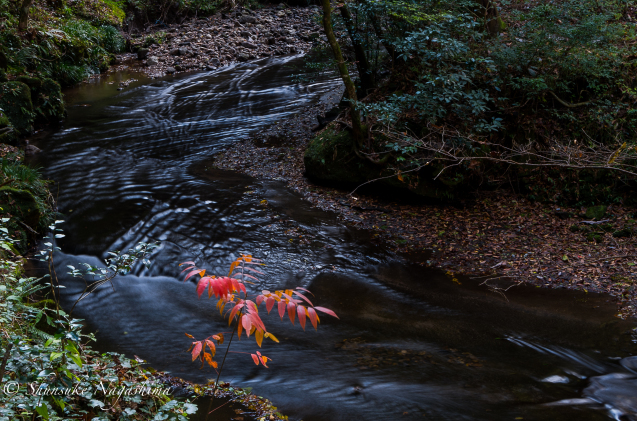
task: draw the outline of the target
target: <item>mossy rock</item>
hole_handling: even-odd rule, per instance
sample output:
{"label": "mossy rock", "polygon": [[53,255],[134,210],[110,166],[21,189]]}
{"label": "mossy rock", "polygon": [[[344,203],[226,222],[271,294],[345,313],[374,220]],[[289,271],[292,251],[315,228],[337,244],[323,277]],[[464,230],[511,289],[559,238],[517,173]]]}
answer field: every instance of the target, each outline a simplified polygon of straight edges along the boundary
{"label": "mossy rock", "polygon": [[586,210],[586,217],[592,219],[598,219],[596,220],[602,219],[605,215],[607,210],[607,206],[601,205],[597,206],[591,207]]}
{"label": "mossy rock", "polygon": [[603,241],[603,233],[589,233],[588,235],[587,233],[586,239],[590,242],[592,242],[599,243]]}
{"label": "mossy rock", "polygon": [[612,236],[616,238],[622,238],[631,237],[633,234],[633,230],[629,228],[624,228],[620,230],[618,230],[612,233]]}
{"label": "mossy rock", "polygon": [[25,75],[21,75],[16,78],[17,81],[26,84],[31,90],[39,88],[42,86],[42,79],[35,77]]}
{"label": "mossy rock", "polygon": [[3,216],[11,217],[9,229],[10,233],[18,237],[17,249],[23,254],[28,247],[27,240],[26,228],[17,222],[17,219],[35,231],[40,223],[41,214],[35,197],[28,191],[24,190],[20,190],[5,186],[0,189],[0,200]]}
{"label": "mossy rock", "polygon": [[347,130],[338,131],[331,125],[311,140],[304,154],[304,162],[307,176],[311,179],[328,184],[357,185],[367,181],[366,175],[372,171],[371,165],[361,161],[353,152],[352,137]]}
{"label": "mossy rock", "polygon": [[348,130],[338,131],[336,124],[332,123],[310,141],[304,155],[304,162],[307,177],[315,182],[345,188],[354,188],[370,180],[378,180],[365,186],[368,192],[388,195],[410,193],[427,198],[434,199],[448,198],[449,193],[453,188],[446,185],[443,181],[433,182],[433,176],[425,171],[414,175],[404,175],[399,178],[393,171],[361,158],[354,152],[352,136]]}
{"label": "mossy rock", "polygon": [[27,134],[32,132],[34,119],[33,105],[31,99],[31,93],[29,87],[25,84],[21,82],[12,81],[10,82],[0,83],[0,107],[4,112],[13,126],[19,134]]}

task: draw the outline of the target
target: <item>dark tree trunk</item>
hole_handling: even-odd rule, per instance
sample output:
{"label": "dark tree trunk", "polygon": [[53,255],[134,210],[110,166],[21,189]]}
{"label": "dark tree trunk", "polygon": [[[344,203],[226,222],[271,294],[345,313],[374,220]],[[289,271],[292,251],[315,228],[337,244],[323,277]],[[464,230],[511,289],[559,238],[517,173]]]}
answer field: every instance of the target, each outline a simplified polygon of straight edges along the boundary
{"label": "dark tree trunk", "polygon": [[325,33],[333,52],[334,57],[337,63],[338,69],[345,86],[348,97],[350,100],[350,112],[352,120],[352,130],[356,148],[360,151],[364,139],[364,135],[360,117],[360,113],[356,108],[355,103],[357,100],[356,87],[349,75],[347,64],[344,59],[339,45],[332,28],[331,11],[331,7],[330,0],[321,0],[323,11],[323,24]]}
{"label": "dark tree trunk", "polygon": [[499,12],[494,0],[478,0],[484,11],[485,28],[489,34],[496,34],[504,29],[504,23],[500,17]]}
{"label": "dark tree trunk", "polygon": [[18,31],[24,31],[27,29],[28,23],[29,10],[34,0],[23,0],[19,10],[20,10],[19,16]]}
{"label": "dark tree trunk", "polygon": [[375,88],[374,76],[363,46],[354,26],[350,10],[344,3],[339,9],[353,46],[356,58],[356,63],[361,83],[362,89],[366,96],[370,90]]}

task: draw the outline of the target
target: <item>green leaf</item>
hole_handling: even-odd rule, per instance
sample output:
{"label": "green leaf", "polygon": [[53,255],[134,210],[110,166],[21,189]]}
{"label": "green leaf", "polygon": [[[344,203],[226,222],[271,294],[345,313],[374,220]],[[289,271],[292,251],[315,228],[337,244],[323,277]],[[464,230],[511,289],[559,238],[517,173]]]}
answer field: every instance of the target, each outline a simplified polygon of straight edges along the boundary
{"label": "green leaf", "polygon": [[52,361],[61,357],[64,354],[61,352],[52,352],[50,358],[51,362]]}
{"label": "green leaf", "polygon": [[48,409],[46,405],[47,404],[42,403],[41,405],[35,408],[36,412],[45,420],[49,420],[49,416]]}

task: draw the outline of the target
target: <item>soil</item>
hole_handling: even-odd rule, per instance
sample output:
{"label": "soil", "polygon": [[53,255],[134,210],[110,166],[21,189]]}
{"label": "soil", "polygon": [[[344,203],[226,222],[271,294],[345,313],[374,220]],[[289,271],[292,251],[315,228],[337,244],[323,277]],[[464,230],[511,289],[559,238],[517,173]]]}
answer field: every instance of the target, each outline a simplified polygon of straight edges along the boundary
{"label": "soil", "polygon": [[376,241],[387,243],[396,251],[421,264],[446,270],[451,282],[459,282],[457,274],[481,279],[486,287],[503,294],[511,286],[527,283],[547,288],[564,288],[609,294],[618,306],[617,318],[637,317],[637,271],[637,239],[636,210],[620,205],[610,205],[600,221],[585,217],[585,208],[561,208],[552,204],[534,202],[509,191],[477,192],[461,206],[404,204],[314,184],[304,177],[303,154],[318,125],[317,116],[322,116],[340,100],[342,87],[299,114],[275,125],[251,139],[239,142],[213,158],[211,167],[237,171],[262,179],[282,180],[319,208],[337,213],[342,220],[355,227],[371,230]]}

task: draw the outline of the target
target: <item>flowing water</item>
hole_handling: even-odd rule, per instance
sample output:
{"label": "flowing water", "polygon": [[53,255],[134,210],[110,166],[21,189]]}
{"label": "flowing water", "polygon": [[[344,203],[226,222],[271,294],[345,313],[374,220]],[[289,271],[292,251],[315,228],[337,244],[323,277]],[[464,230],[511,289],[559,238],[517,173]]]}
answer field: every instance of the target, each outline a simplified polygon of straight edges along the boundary
{"label": "flowing water", "polygon": [[[116,73],[68,92],[69,116],[63,128],[38,141],[43,151],[36,161],[57,184],[57,195],[67,237],[58,242],[63,251],[56,257],[58,272],[81,261],[99,265],[109,250],[126,250],[141,241],[162,241],[162,246],[153,255],[151,268],[138,267],[80,302],[74,315],[84,318],[97,334],[99,350],[136,355],[149,361],[153,367],[193,381],[205,381],[215,374],[190,361],[185,331],[200,339],[228,328],[215,311],[215,301],[196,298],[194,283],[181,281],[177,264],[188,259],[215,273],[225,274],[229,263],[244,251],[266,260],[266,274],[251,291],[299,286],[313,290],[315,304],[335,309],[341,320],[324,316],[318,331],[293,326],[274,315],[265,319],[282,344],[265,341],[262,352],[272,359],[269,369],[255,366],[248,354],[231,353],[222,377],[271,400],[294,420],[608,420],[636,410],[637,383],[629,364],[620,365],[619,360],[637,351],[631,336],[633,325],[613,317],[614,308],[601,297],[589,294],[521,287],[509,290],[504,297],[467,278],[459,286],[443,273],[408,263],[372,242],[368,234],[345,226],[331,214],[314,209],[278,182],[262,181],[209,167],[207,159],[216,151],[299,110],[331,90],[337,82],[329,78],[303,86],[292,83],[290,64],[300,62],[295,56],[154,81],[133,73]],[[70,307],[85,284],[63,275],[63,301]],[[254,351],[255,343],[244,339],[233,350],[240,352]],[[140,79],[118,92],[118,81],[133,78]]]}

